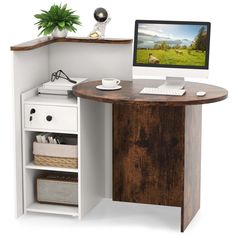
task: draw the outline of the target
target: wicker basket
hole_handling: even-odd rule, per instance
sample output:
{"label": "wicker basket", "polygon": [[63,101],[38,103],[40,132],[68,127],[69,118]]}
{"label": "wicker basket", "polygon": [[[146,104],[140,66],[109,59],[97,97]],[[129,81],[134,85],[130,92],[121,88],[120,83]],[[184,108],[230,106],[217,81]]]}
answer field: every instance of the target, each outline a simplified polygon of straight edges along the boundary
{"label": "wicker basket", "polygon": [[77,168],[78,166],[78,159],[74,158],[66,158],[58,157],[46,156],[34,155],[34,164],[38,165],[47,166],[59,167],[70,168]]}
{"label": "wicker basket", "polygon": [[78,156],[77,145],[66,145],[58,144],[40,143],[34,142],[33,144],[34,164],[38,165],[47,166],[59,167],[70,168],[77,168],[78,166]]}

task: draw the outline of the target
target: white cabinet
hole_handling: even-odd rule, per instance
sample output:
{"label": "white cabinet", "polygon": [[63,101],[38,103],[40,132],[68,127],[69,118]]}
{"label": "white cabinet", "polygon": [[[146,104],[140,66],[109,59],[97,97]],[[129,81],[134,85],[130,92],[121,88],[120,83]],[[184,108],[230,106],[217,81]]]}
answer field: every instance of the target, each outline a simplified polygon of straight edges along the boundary
{"label": "white cabinet", "polygon": [[[37,88],[25,92],[21,94],[22,110],[22,147],[23,191],[23,213],[35,212],[66,215],[82,217],[104,197],[107,191],[105,188],[106,177],[105,170],[105,141],[103,137],[105,137],[105,127],[110,123],[105,117],[105,109],[106,105],[102,103],[73,97],[61,96],[52,96],[37,95]],[[33,141],[35,141],[35,136],[41,132],[60,133],[73,135],[77,135],[78,157],[78,168],[67,168],[35,165],[33,161]],[[72,206],[57,205],[38,203],[36,195],[36,178],[47,172],[69,172],[78,174],[78,207]],[[47,116],[51,116],[51,119],[47,120]],[[110,164],[106,168],[111,169]],[[107,179],[111,179],[110,175]],[[112,190],[110,186],[109,192]]]}
{"label": "white cabinet", "polygon": [[[33,157],[33,144],[36,135],[42,132],[48,132],[56,134],[59,133],[77,135],[77,142],[78,148],[80,143],[79,129],[80,125],[79,113],[80,108],[79,104],[80,100],[73,97],[49,95],[51,96],[37,94],[37,88],[22,93],[22,125],[23,169],[23,180],[24,212],[35,212],[59,214],[64,215],[79,216],[79,208],[75,206],[70,206],[46,204],[38,203],[36,195],[36,179],[37,177],[46,173],[56,172],[79,173],[79,168],[70,168],[47,166],[42,166],[34,164]],[[79,189],[78,192],[76,202],[79,202]],[[80,149],[79,147],[77,155],[79,157]]]}

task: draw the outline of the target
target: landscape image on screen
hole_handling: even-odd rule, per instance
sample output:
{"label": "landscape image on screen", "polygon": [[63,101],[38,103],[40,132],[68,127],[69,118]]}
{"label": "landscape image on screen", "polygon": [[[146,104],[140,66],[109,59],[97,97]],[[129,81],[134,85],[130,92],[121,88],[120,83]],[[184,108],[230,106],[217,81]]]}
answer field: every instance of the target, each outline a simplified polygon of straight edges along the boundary
{"label": "landscape image on screen", "polygon": [[161,24],[149,24],[143,23],[139,24],[138,31],[136,58],[136,63],[143,64],[155,64],[168,65],[201,66],[205,66],[206,49],[208,44],[207,29],[206,25]]}

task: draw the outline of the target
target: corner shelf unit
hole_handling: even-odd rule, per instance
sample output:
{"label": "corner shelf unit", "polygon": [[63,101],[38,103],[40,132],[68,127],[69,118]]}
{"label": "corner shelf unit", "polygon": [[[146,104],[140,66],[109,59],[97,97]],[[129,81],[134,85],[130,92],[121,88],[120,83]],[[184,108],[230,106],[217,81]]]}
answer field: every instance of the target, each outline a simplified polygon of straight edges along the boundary
{"label": "corner shelf unit", "polygon": [[[111,198],[112,194],[112,104],[100,103],[83,99],[66,99],[59,96],[51,97],[38,97],[36,91],[39,86],[50,79],[52,73],[61,69],[70,77],[86,78],[91,81],[101,79],[107,77],[113,77],[122,80],[132,80],[132,39],[109,38],[98,40],[93,40],[88,38],[68,37],[62,39],[58,39],[50,37],[42,37],[10,47],[13,52],[14,86],[15,118],[15,141],[16,171],[17,215],[18,217],[29,212],[49,213],[76,216],[80,219],[85,215],[104,198]],[[68,169],[44,166],[37,166],[33,164],[32,149],[32,143],[36,133],[49,132],[70,134],[77,135],[78,139],[78,169]],[[75,207],[46,204],[41,204],[36,202],[35,186],[35,179],[38,174],[44,173],[47,171],[78,173],[78,197],[79,207]],[[61,117],[67,117],[71,122],[59,121],[54,127],[50,127],[46,124],[42,123],[38,126],[25,125],[25,114],[29,114],[31,104],[36,105],[45,116],[45,110],[53,111]],[[59,109],[64,106],[67,109]]]}

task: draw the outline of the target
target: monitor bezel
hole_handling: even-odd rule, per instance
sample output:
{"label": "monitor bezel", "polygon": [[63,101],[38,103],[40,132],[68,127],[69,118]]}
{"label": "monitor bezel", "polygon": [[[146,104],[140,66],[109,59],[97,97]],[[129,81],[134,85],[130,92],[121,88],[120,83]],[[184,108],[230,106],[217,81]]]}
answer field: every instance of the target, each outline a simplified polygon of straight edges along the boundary
{"label": "monitor bezel", "polygon": [[[209,68],[209,63],[210,43],[210,38],[211,24],[210,22],[190,21],[173,21],[153,20],[136,20],[135,23],[134,41],[133,54],[133,66],[149,67],[162,68],[180,68],[189,69],[204,69],[208,70]],[[192,25],[206,25],[207,27],[207,33],[208,31],[207,38],[208,43],[207,45],[205,61],[205,66],[179,65],[158,64],[147,64],[137,63],[136,60],[137,51],[138,31],[138,27],[140,23],[153,24],[173,24]]]}

